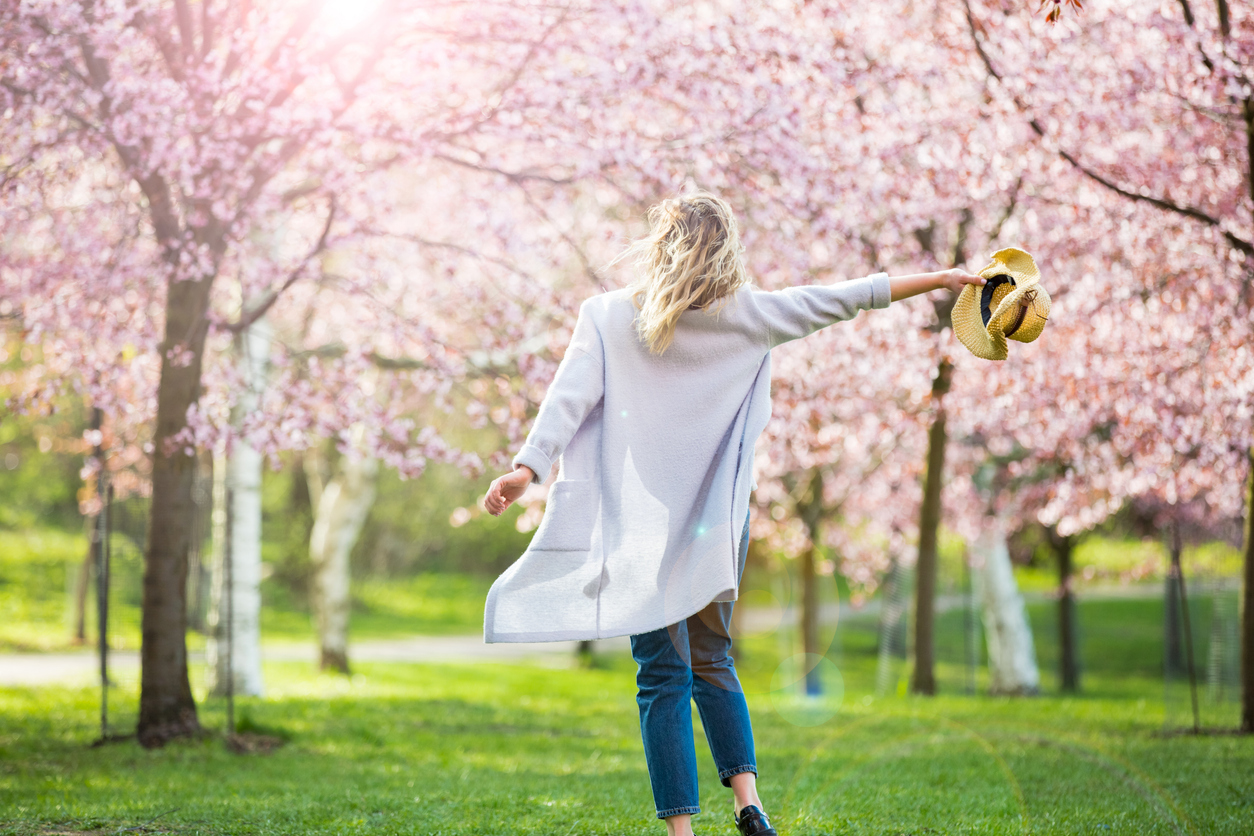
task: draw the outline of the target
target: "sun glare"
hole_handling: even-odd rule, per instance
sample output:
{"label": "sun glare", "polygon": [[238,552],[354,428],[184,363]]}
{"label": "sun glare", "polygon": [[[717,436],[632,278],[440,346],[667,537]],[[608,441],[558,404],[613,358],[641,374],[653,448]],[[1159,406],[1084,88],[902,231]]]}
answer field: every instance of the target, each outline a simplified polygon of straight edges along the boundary
{"label": "sun glare", "polygon": [[324,25],[337,31],[342,31],[357,25],[365,20],[377,10],[380,0],[324,0],[320,16],[320,22]]}

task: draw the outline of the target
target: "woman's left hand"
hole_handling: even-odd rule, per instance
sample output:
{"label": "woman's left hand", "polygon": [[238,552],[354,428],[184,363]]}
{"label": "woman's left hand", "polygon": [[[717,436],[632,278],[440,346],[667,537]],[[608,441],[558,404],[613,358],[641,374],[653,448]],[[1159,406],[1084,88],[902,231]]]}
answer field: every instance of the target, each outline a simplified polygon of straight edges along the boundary
{"label": "woman's left hand", "polygon": [[511,504],[522,496],[535,477],[531,468],[521,464],[517,469],[500,477],[493,481],[485,498],[485,508],[494,516],[500,516]]}
{"label": "woman's left hand", "polygon": [[940,271],[940,282],[943,287],[954,293],[960,293],[966,284],[981,286],[986,284],[986,279],[980,276],[959,268]]}

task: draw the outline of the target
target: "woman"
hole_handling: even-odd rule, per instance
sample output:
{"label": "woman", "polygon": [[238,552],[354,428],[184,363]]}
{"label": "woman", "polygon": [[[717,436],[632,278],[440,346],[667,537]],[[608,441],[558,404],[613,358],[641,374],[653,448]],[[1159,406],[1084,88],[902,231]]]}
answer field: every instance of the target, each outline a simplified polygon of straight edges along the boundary
{"label": "woman", "polygon": [[690,701],[696,701],[722,784],[734,792],[734,820],[744,836],[774,834],[756,791],[757,766],[747,705],[731,658],[730,617],[747,551],[754,443],[769,418],[770,350],[862,311],[939,288],[957,292],[965,284],[985,281],[959,269],[891,278],[882,273],[854,281],[765,292],[749,287],[736,221],[728,205],[714,195],[701,193],[665,201],[649,211],[651,234],[635,245],[639,277],[629,288],[595,296],[583,304],[570,344],[511,472],[493,481],[484,503],[498,516],[532,484],[544,483],[556,461],[561,469],[529,551],[494,583],[485,607],[485,641],[579,640],[629,635],[636,663],[641,730],[655,805],[671,836],[691,835],[691,816],[700,810]]}

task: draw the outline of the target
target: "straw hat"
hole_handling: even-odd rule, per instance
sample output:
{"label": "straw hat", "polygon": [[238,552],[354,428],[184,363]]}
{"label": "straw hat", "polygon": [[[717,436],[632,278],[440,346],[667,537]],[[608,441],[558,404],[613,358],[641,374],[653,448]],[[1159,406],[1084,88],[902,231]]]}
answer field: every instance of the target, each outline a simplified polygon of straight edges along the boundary
{"label": "straw hat", "polygon": [[1008,357],[1007,338],[1023,342],[1032,342],[1041,334],[1049,315],[1051,304],[1049,295],[1039,283],[1040,275],[1032,255],[1020,249],[1007,248],[993,254],[991,262],[977,273],[988,281],[982,286],[968,285],[963,288],[953,308],[951,318],[954,331],[961,342],[976,356],[991,360],[1004,360]]}

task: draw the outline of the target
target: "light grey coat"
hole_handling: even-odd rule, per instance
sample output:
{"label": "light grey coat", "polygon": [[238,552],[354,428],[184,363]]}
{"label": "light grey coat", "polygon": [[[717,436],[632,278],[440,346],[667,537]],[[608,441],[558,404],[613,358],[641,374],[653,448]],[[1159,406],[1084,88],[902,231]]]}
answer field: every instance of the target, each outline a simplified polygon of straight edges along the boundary
{"label": "light grey coat", "polygon": [[736,600],[738,545],[753,486],[754,445],[770,416],[770,350],[776,346],[890,302],[889,278],[882,273],[862,279],[769,292],[743,287],[716,313],[693,309],[680,315],[672,345],[661,355],[652,355],[634,330],[635,306],[625,289],[594,296],[582,305],[571,340],[525,444],[514,459],[547,480],[554,462],[560,461],[558,480],[551,488],[544,517],[526,552],[495,581],[486,600],[484,634],[486,642],[585,640],[641,633],[679,622],[714,601]]}

